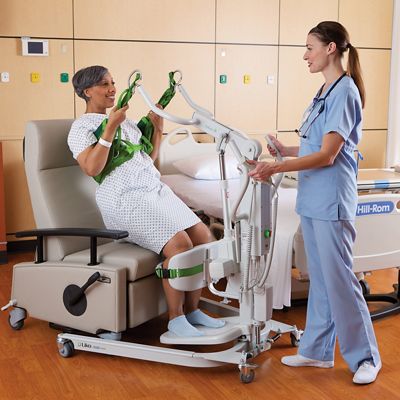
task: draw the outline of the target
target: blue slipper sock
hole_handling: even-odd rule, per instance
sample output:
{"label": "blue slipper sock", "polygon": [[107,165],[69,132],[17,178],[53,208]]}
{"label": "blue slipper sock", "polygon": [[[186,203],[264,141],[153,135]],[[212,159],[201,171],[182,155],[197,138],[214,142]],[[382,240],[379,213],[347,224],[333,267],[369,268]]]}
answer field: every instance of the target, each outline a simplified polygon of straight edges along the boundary
{"label": "blue slipper sock", "polygon": [[225,321],[220,319],[216,319],[211,317],[204,313],[199,309],[196,310],[186,315],[186,318],[189,323],[193,325],[201,325],[206,327],[215,328],[219,328],[224,326],[225,325]]}
{"label": "blue slipper sock", "polygon": [[184,314],[169,321],[168,326],[168,330],[175,334],[176,336],[183,337],[188,337],[203,336],[203,333],[190,324],[187,320]]}

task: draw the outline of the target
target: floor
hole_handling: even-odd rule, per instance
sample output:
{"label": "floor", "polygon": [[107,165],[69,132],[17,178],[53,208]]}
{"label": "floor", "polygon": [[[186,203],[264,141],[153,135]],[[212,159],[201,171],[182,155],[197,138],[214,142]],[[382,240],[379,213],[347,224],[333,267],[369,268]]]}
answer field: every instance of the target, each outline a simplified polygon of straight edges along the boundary
{"label": "floor", "polygon": [[[329,400],[400,399],[400,347],[398,343],[400,328],[400,315],[390,316],[374,322],[375,329],[383,362],[383,368],[376,382],[365,387],[352,384],[352,374],[336,349],[335,368],[327,370],[312,368],[290,368],[280,364],[280,358],[285,355],[294,354],[297,350],[291,346],[290,337],[284,334],[269,351],[263,353],[254,360],[259,366],[255,372],[255,380],[249,385],[240,382],[237,366],[229,364],[216,368],[190,368],[121,357],[76,351],[74,357],[64,358],[58,354],[56,342],[57,331],[50,328],[47,322],[28,318],[22,330],[16,331],[9,328],[7,312],[1,312],[0,320],[0,400],[15,399],[86,399],[231,399],[264,399]],[[123,339],[157,346],[159,335],[165,331],[167,322],[165,315],[130,331]],[[12,267],[15,263],[31,260],[33,255],[29,253],[9,255],[9,263],[0,267],[0,306],[9,302],[12,274]],[[373,292],[389,292],[397,278],[397,269],[390,269],[376,272],[366,278]],[[305,319],[305,306],[295,306],[286,311],[274,311],[273,319],[303,328]],[[214,351],[208,346],[201,346],[192,351]]]}

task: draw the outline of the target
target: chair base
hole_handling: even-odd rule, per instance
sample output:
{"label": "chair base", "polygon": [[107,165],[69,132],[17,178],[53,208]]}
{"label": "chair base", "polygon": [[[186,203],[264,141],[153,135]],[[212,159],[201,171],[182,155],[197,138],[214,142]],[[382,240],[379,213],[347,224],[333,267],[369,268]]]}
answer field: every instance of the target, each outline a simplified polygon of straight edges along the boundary
{"label": "chair base", "polygon": [[[398,283],[393,284],[394,291],[390,293],[384,294],[376,294],[364,293],[364,297],[367,303],[372,302],[377,302],[390,303],[389,305],[380,308],[374,311],[370,312],[371,318],[373,320],[375,320],[400,313],[400,270],[399,268],[398,279]],[[295,299],[291,301],[291,306],[303,306],[307,304],[307,298],[302,299]],[[285,308],[286,311],[288,308]]]}
{"label": "chair base", "polygon": [[391,293],[385,294],[371,294],[365,295],[366,302],[381,302],[390,303],[390,305],[381,308],[370,313],[372,320],[376,320],[387,316],[396,314],[400,313],[400,299],[399,284],[394,284],[393,286],[395,290]]}
{"label": "chair base", "polygon": [[387,302],[391,304],[381,308],[372,312],[371,313],[371,319],[376,320],[387,316],[396,314],[400,312],[400,269],[398,269],[398,280],[397,284],[393,284],[394,292],[386,294],[368,294],[364,296],[367,302]]}

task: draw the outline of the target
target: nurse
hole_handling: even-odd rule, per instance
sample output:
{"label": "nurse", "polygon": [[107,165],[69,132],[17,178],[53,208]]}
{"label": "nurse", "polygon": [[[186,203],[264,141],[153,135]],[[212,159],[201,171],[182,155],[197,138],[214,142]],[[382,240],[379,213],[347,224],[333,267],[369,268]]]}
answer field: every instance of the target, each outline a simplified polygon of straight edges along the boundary
{"label": "nurse", "polygon": [[[357,51],[351,44],[347,30],[340,24],[331,20],[320,23],[308,33],[304,58],[311,73],[322,73],[325,81],[306,111],[302,122],[297,132],[300,137],[300,147],[285,146],[274,137],[269,136],[282,156],[295,158],[273,163],[249,161],[255,168],[248,174],[256,180],[267,181],[272,174],[290,171],[299,171],[299,178],[296,211],[300,215],[310,279],[306,326],[296,355],[283,357],[281,363],[293,367],[309,366],[323,368],[333,368],[336,336],[343,357],[354,374],[353,383],[366,384],[374,382],[382,365],[369,312],[359,283],[352,270],[352,249],[356,234],[354,225],[357,203],[357,188],[356,183],[357,165],[354,155],[354,151],[362,136],[362,111],[365,101],[365,94]],[[342,65],[343,53],[349,51],[346,71]],[[269,146],[270,154],[276,155],[275,151]]]}

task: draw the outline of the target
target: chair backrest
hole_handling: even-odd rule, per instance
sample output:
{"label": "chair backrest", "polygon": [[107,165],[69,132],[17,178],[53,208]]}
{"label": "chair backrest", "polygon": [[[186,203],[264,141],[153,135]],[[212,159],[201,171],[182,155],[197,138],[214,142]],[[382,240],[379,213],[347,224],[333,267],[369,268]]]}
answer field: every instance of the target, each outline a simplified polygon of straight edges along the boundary
{"label": "chair backrest", "polygon": [[[96,184],[94,180],[83,173],[68,147],[67,138],[73,119],[63,119],[61,120],[53,120],[31,121],[27,123],[25,135],[25,168],[35,221],[37,228],[81,227],[104,228],[104,223],[95,201]],[[45,256],[48,260],[62,260],[65,256],[89,247],[88,239],[76,237],[63,237],[59,238],[50,238],[46,241]]]}

